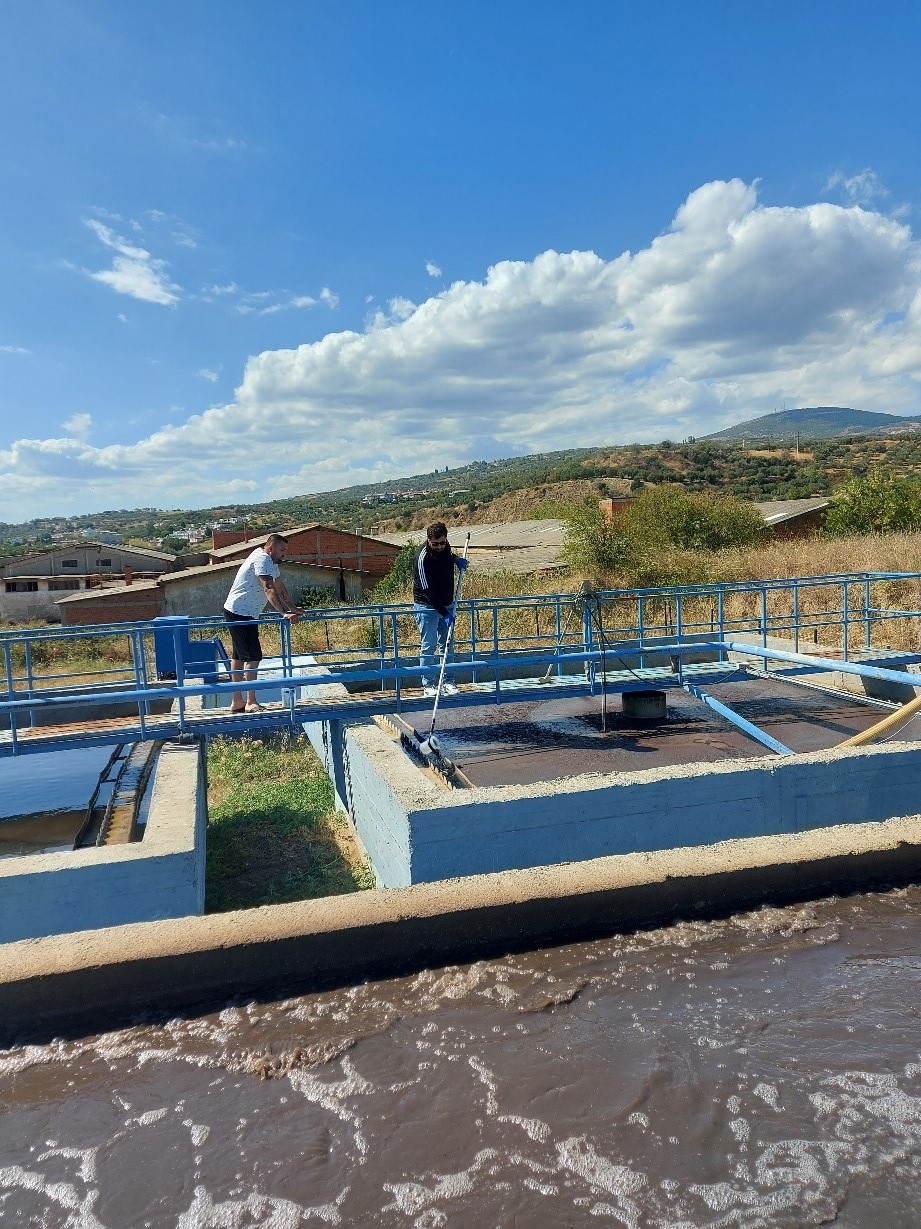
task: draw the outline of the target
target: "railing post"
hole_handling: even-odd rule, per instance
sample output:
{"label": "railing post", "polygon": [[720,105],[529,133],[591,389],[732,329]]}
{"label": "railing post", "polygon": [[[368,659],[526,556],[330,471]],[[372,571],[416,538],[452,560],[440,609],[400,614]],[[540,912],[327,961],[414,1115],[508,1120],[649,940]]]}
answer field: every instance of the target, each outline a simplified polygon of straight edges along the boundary
{"label": "railing post", "polygon": [[[475,601],[472,601],[469,608],[470,636],[470,652],[472,661],[476,661],[477,649],[478,615],[478,607]],[[477,672],[475,667],[471,668],[471,682],[477,683]]]}
{"label": "railing post", "polygon": [[[724,590],[721,585],[717,592],[717,608],[718,638],[721,644],[725,641],[724,599]],[[720,648],[720,661],[727,660],[726,650]]]}
{"label": "railing post", "polygon": [[[386,666],[386,648],[385,625],[384,614],[382,609],[378,607],[377,616],[377,634],[379,651],[378,655],[379,659],[379,668],[383,671]],[[385,680],[381,676],[379,689],[382,693],[385,689]]]}
{"label": "railing post", "polygon": [[500,697],[500,667],[499,644],[498,607],[494,602],[492,609],[492,629],[493,641],[492,654],[494,661],[494,689],[497,703]]}
{"label": "railing post", "polygon": [[842,627],[843,649],[843,660],[849,660],[849,586],[848,581],[842,581]]}
{"label": "railing post", "polygon": [[[172,630],[176,670],[176,684],[180,690],[184,685],[184,665],[182,647],[180,641],[180,633],[178,624]],[[178,698],[178,712],[180,732],[184,732],[185,724],[185,698],[181,689]]]}
{"label": "railing post", "polygon": [[14,694],[14,680],[12,664],[12,660],[11,641],[4,639],[4,664],[6,680],[6,688],[9,699],[12,699]]}
{"label": "railing post", "polygon": [[870,578],[865,578],[863,584],[864,624],[864,646],[868,651],[871,647],[872,629],[870,611],[871,595]]}
{"label": "railing post", "polygon": [[[589,653],[593,651],[592,621],[588,601],[583,604],[582,614],[583,624],[583,651]],[[592,688],[594,689],[596,672],[594,662],[586,659],[584,666],[584,671]]]}
{"label": "railing post", "polygon": [[138,715],[142,736],[146,738],[146,723],[145,719],[149,712],[149,703],[143,697],[143,692],[147,686],[146,660],[144,655],[143,634],[140,629],[132,629],[129,633],[135,676],[135,688],[138,695]]}
{"label": "railing post", "polygon": [[291,623],[287,618],[281,617],[280,642],[283,675],[289,675],[293,673],[292,627]]}
{"label": "railing post", "polygon": [[[389,617],[391,644],[391,656],[395,667],[401,666],[401,656],[398,635],[398,617],[395,612],[391,612]],[[398,705],[400,700],[402,679],[398,673],[394,680],[394,687]],[[381,683],[383,690],[384,682],[382,678]]]}
{"label": "railing post", "polygon": [[31,639],[25,635],[23,639],[24,651],[25,679],[28,698],[33,698],[33,673],[32,650]]}

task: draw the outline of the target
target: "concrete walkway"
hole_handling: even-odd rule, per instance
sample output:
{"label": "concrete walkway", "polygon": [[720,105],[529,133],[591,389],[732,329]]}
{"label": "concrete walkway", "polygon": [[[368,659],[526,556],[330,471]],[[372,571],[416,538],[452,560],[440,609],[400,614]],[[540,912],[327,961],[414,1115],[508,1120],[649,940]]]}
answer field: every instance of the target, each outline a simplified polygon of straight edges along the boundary
{"label": "concrete walkway", "polygon": [[241,996],[273,998],[521,950],[669,922],[679,917],[705,917],[758,906],[910,882],[921,873],[921,815],[789,835],[751,838],[695,848],[601,858],[585,862],[501,873],[223,914],[130,925],[4,945],[0,962],[0,1045],[101,1031],[126,1023],[142,1012],[195,1014]]}

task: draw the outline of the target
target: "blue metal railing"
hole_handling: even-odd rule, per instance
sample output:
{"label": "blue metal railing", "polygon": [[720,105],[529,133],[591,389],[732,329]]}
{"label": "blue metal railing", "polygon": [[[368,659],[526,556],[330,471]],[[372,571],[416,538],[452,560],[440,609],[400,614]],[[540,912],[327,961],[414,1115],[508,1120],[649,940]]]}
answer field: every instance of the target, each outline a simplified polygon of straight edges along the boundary
{"label": "blue metal railing", "polygon": [[[585,614],[585,593],[461,600],[455,631],[456,653],[498,659],[510,648],[544,654],[558,646],[591,649],[599,637],[634,642],[643,658],[664,636],[684,640],[707,635],[719,641],[742,632],[757,634],[764,648],[770,636],[789,637],[798,646],[810,631],[815,643],[830,630],[837,634],[845,660],[852,652],[852,629],[861,627],[862,650],[871,649],[874,629],[898,621],[918,618],[919,612],[873,598],[873,586],[913,580],[921,593],[921,572],[840,574],[774,580],[600,591],[592,595],[593,613]],[[154,673],[153,620],[147,622],[2,630],[3,698],[31,696],[63,685],[74,692],[114,680],[144,689]],[[367,663],[371,651],[381,671],[418,655],[418,635],[409,602],[311,609],[296,629],[272,615],[261,620],[278,652],[283,673],[289,673],[296,655],[309,651],[326,664]],[[204,639],[227,635],[222,617],[191,617],[187,624],[189,638]],[[812,592],[813,608],[805,614],[803,591]],[[570,618],[574,608],[582,611],[581,627]],[[177,637],[175,659],[184,661]],[[816,597],[826,594],[829,598],[817,605]],[[728,610],[730,602],[747,609]],[[541,613],[550,615],[541,629]],[[80,658],[79,671],[70,663]]]}
{"label": "blue metal railing", "polygon": [[[497,700],[501,700],[500,678],[511,675],[583,675],[592,688],[597,674],[628,661],[640,671],[669,651],[677,654],[677,682],[682,683],[685,656],[697,649],[725,662],[729,643],[753,642],[763,650],[787,641],[795,653],[808,641],[844,661],[872,652],[875,633],[908,622],[912,633],[899,638],[917,648],[919,610],[896,604],[906,586],[916,605],[921,603],[921,572],[866,572],[781,579],[491,598],[462,598],[456,616],[453,672],[479,683],[488,682]],[[210,669],[187,659],[184,645],[228,635],[221,616],[193,617],[167,630],[172,637],[176,681],[157,678],[156,638],[172,620],[146,621],[78,627],[47,627],[0,630],[3,665],[0,718],[9,724],[14,751],[19,728],[39,705],[57,706],[78,700],[94,705],[119,701],[136,706],[141,730],[155,703],[176,703],[182,726],[187,700],[195,696],[223,696],[239,686],[219,679],[227,668],[214,657]],[[297,626],[271,615],[261,620],[267,651],[277,650],[276,675],[253,683],[255,691],[332,681],[393,696],[398,711],[407,688],[418,689],[421,672],[418,662],[419,638],[410,602],[312,608]],[[319,665],[307,675],[300,663],[309,654]],[[764,662],[783,660],[771,653]]]}

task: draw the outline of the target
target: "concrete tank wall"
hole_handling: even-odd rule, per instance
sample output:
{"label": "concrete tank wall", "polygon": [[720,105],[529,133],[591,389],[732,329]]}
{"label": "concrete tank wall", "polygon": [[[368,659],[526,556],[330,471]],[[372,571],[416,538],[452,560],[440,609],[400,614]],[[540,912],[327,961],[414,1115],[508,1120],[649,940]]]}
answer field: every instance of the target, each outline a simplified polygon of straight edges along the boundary
{"label": "concrete tank wall", "polygon": [[878,821],[916,811],[921,783],[921,747],[899,745],[820,752],[767,760],[672,767],[630,774],[593,774],[544,784],[446,792],[428,780],[393,742],[375,727],[353,727],[346,730],[345,766],[349,809],[381,886],[396,887],[446,878],[766,835],[791,834],[834,825]]}
{"label": "concrete tank wall", "polygon": [[0,943],[137,922],[180,917],[204,912],[206,796],[204,785],[204,763],[198,746],[167,745],[162,749],[156,766],[144,838],[140,842],[3,860],[0,864]]}
{"label": "concrete tank wall", "polygon": [[921,867],[921,817],[915,816],[875,824],[847,825],[784,837],[763,837],[711,846],[629,855],[443,882],[390,891],[367,891],[316,900],[58,936],[5,946],[0,959],[0,1046],[127,1025],[137,1013],[220,1009],[230,996],[279,997],[524,950],[718,913],[916,881]]}

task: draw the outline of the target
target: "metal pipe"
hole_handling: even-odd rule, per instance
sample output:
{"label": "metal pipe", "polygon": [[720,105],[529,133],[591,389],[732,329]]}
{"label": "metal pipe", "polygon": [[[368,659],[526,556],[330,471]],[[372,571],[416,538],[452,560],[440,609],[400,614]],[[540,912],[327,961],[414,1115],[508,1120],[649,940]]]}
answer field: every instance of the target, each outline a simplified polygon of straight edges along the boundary
{"label": "metal pipe", "polygon": [[736,726],[750,737],[781,755],[789,755],[794,753],[789,748],[743,717],[739,714],[698,687],[688,682],[682,685],[686,691],[697,698],[714,711]]}
{"label": "metal pipe", "polygon": [[[854,662],[807,655],[771,648],[764,648],[742,642],[727,641],[722,644],[728,651],[810,666],[820,670],[837,671],[909,685],[916,688],[921,687],[921,675],[909,672],[870,666]],[[696,647],[717,648],[721,646],[714,644]]]}

